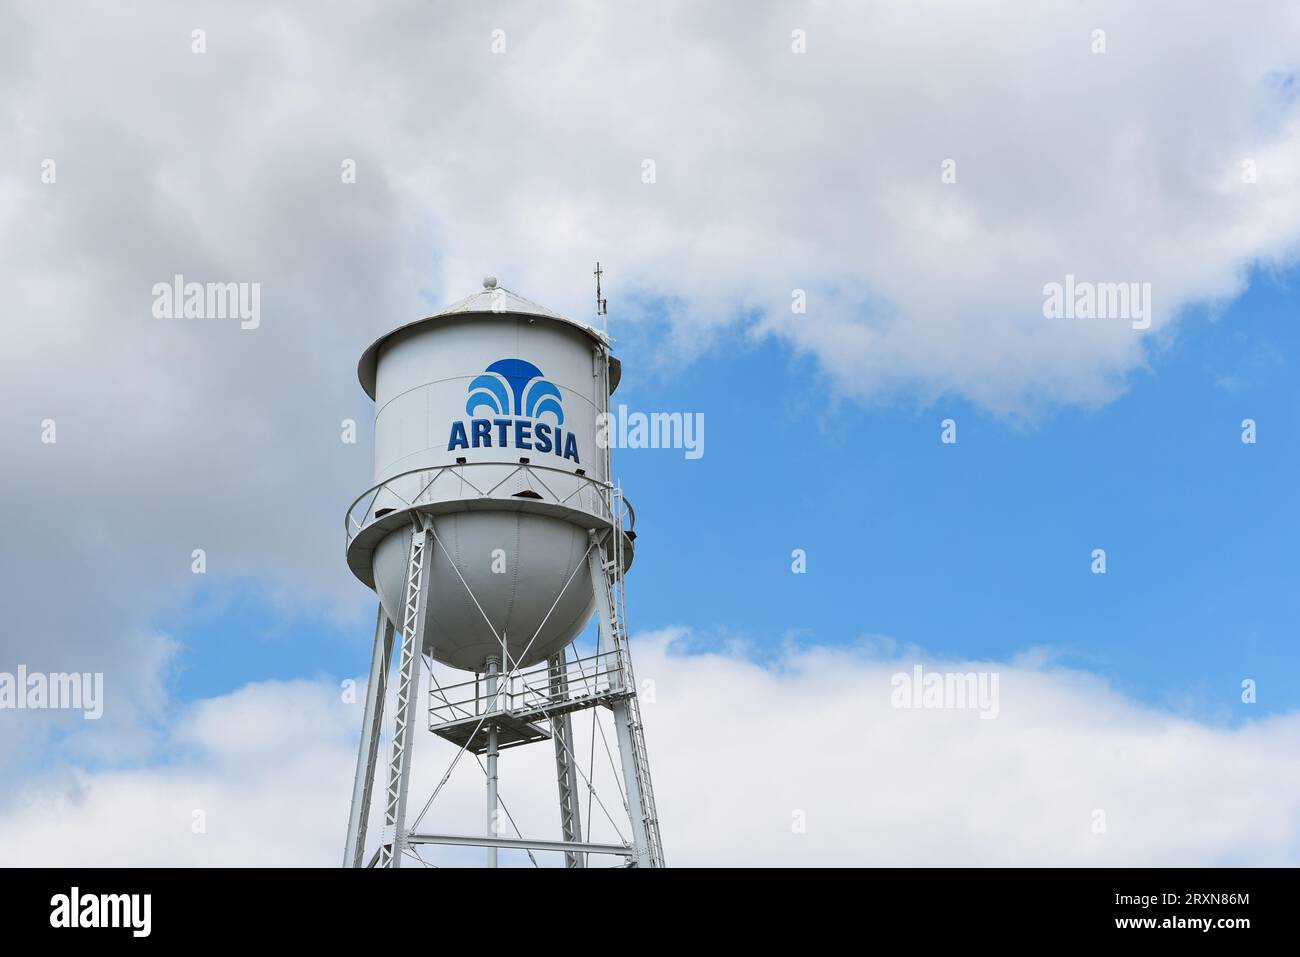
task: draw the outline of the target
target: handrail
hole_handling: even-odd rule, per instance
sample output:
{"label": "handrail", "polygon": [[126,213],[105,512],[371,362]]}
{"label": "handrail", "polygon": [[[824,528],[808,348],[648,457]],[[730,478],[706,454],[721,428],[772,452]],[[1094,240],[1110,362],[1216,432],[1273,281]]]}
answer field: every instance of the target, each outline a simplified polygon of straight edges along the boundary
{"label": "handrail", "polygon": [[[549,662],[503,676],[502,683],[491,697],[482,688],[477,678],[443,686],[430,696],[429,714],[431,727],[492,713],[545,710],[570,702],[618,690],[623,683],[622,670],[624,664],[621,651],[611,651],[568,660],[558,669],[552,668]],[[564,677],[558,688],[552,689],[551,678]]]}
{"label": "handrail", "polygon": [[[415,507],[445,475],[452,475],[469,488],[456,497],[463,499],[505,498],[497,491],[520,473],[529,475],[546,494],[541,496],[543,501],[582,511],[614,524],[614,502],[618,500],[613,485],[566,469],[546,465],[503,462],[475,462],[413,468],[389,477],[367,489],[355,498],[346,511],[344,521],[346,544],[350,546],[354,538],[373,523],[375,511],[382,494],[388,493],[403,503],[403,508]],[[465,471],[510,468],[509,472],[485,490],[465,476]],[[413,475],[433,475],[412,498],[407,498],[392,486]],[[568,494],[562,495],[543,480],[539,472],[552,473],[578,482]],[[621,503],[628,513],[622,524],[625,530],[630,530],[635,522],[635,512],[624,498]],[[596,507],[591,505],[579,495],[584,491],[592,492]],[[367,498],[366,504],[357,519],[357,507]]]}

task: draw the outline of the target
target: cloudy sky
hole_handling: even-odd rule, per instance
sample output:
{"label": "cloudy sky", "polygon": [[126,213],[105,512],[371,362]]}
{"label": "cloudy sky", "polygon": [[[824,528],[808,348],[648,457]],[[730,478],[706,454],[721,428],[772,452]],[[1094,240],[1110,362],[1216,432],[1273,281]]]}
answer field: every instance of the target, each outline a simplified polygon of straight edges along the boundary
{"label": "cloudy sky", "polygon": [[[1300,679],[1296,661],[1300,331],[1300,9],[1289,3],[1096,2],[652,4],[388,3],[365,15],[345,3],[0,3],[0,281],[6,308],[0,361],[6,516],[0,670],[103,672],[105,714],[0,709],[0,863],[338,863],[361,713],[339,690],[368,666],[374,599],[343,562],[342,512],[371,481],[371,404],[355,381],[356,358],[378,334],[472,293],[484,274],[558,311],[590,317],[593,261],[602,260],[629,407],[705,414],[706,455],[628,449],[616,461],[641,533],[628,599],[638,677],[655,685],[644,715],[669,864],[1300,864]],[[999,675],[999,715],[893,708],[890,676],[917,666]],[[156,317],[152,289],[174,277],[261,284],[260,322]],[[1149,321],[1045,317],[1044,286],[1075,280],[1150,284]],[[547,755],[523,749],[502,762],[502,795],[527,831],[557,832]],[[444,831],[468,831],[481,808],[481,772],[466,765],[434,811]],[[434,784],[454,749],[425,734],[421,786]],[[344,419],[360,423],[357,443],[340,441]]]}

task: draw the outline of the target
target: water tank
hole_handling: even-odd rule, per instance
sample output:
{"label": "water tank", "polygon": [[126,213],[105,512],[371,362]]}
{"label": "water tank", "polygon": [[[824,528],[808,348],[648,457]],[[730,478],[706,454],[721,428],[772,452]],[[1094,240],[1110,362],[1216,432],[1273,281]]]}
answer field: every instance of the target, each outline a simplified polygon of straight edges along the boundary
{"label": "water tank", "polygon": [[[598,416],[606,412],[621,369],[603,333],[514,294],[489,277],[480,293],[381,337],[364,352],[357,371],[362,386],[375,403],[375,484],[356,500],[347,515],[347,559],[354,574],[376,592],[388,617],[400,627],[412,532],[423,515],[432,518],[437,539],[429,569],[429,603],[423,649],[435,659],[458,669],[482,671],[489,656],[502,657],[498,636],[505,636],[509,658],[525,668],[557,653],[583,630],[595,608],[586,556],[595,530],[604,560],[613,557],[616,501],[607,477],[608,453],[597,440]],[[633,555],[627,517],[620,533],[625,567]]]}

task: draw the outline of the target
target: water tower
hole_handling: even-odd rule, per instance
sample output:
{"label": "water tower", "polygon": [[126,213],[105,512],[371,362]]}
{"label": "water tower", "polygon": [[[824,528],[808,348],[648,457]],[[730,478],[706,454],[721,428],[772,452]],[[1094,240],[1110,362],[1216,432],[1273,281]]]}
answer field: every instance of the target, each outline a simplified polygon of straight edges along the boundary
{"label": "water tower", "polygon": [[[634,514],[611,478],[611,453],[597,431],[622,371],[605,333],[518,296],[488,277],[479,293],[381,337],[364,352],[357,370],[362,387],[375,402],[375,484],[355,500],[345,518],[347,564],[378,595],[379,608],[347,838],[345,866],[397,867],[426,843],[485,846],[490,867],[501,848],[560,851],[568,867],[582,867],[592,854],[608,854],[634,867],[664,865],[626,630],[623,582],[634,555]],[[419,726],[486,761],[487,823],[483,834],[436,834],[407,824],[407,799]],[[628,831],[624,843],[598,844],[583,840],[579,795],[589,787],[574,750],[571,715],[583,709],[607,709],[615,729]],[[504,749],[550,741],[554,749],[562,841],[502,835],[497,796],[497,756]],[[400,644],[382,835],[372,856],[365,856],[366,834],[395,638]],[[570,646],[596,613],[597,649],[584,657]],[[433,660],[471,674],[459,683],[439,686],[432,675]],[[428,704],[422,707],[419,685],[425,655],[430,658]]]}

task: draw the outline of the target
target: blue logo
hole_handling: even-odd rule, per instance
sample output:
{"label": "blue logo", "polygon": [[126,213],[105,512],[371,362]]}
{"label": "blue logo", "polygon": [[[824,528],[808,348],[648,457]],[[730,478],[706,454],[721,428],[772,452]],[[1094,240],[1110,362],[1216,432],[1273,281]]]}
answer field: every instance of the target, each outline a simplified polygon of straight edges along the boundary
{"label": "blue logo", "polygon": [[[489,405],[495,414],[504,415],[514,414],[537,418],[544,412],[551,412],[556,416],[557,424],[562,425],[564,420],[560,392],[556,386],[543,378],[541,370],[532,363],[519,359],[503,359],[491,364],[484,373],[473,380],[469,386],[470,395],[466,405],[466,413],[472,416],[480,405]],[[513,396],[513,407],[508,400]]]}
{"label": "blue logo", "polygon": [[[465,410],[471,420],[453,422],[447,450],[475,448],[509,447],[543,453],[551,452],[580,465],[575,435],[563,431],[564,415],[560,390],[555,384],[545,379],[541,370],[531,362],[516,358],[498,360],[470,382]],[[492,418],[475,418],[485,408]],[[554,424],[540,420],[546,414],[554,419]]]}

